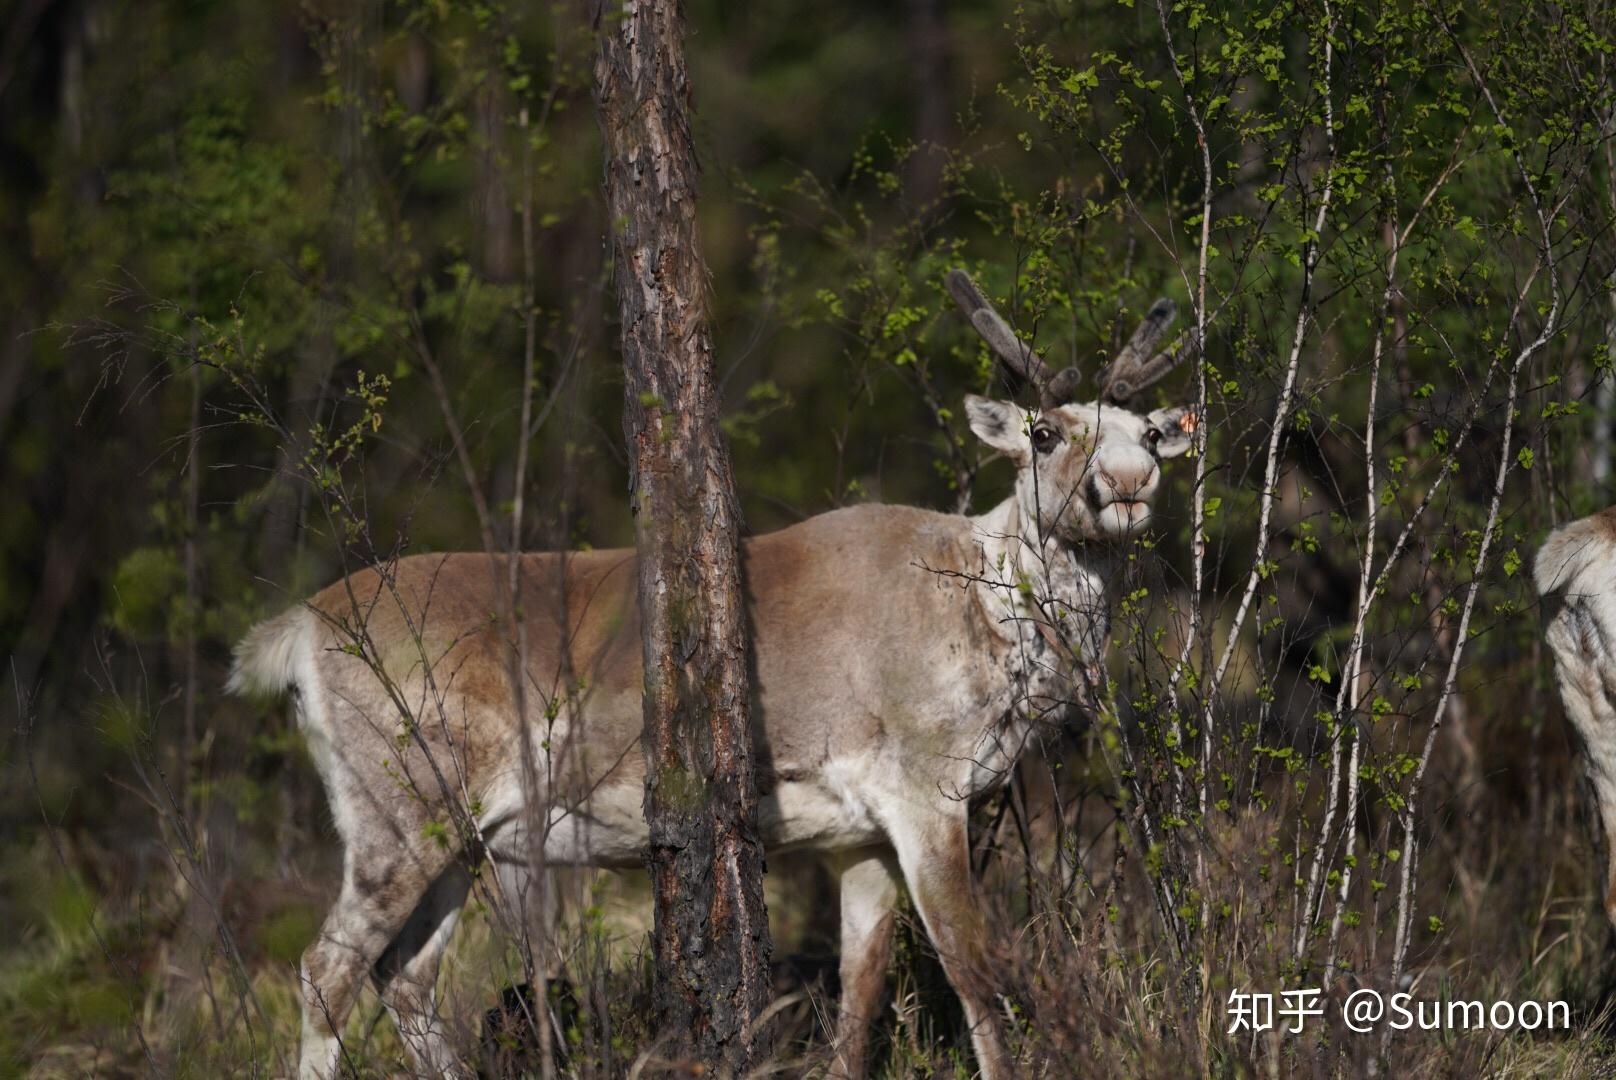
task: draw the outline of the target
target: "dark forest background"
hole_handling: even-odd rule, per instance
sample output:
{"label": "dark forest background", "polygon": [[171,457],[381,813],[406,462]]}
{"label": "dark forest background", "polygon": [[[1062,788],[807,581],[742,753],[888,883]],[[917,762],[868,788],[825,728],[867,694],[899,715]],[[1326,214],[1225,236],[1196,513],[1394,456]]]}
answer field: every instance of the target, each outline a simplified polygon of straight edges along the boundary
{"label": "dark forest background", "polygon": [[[704,189],[700,215],[737,488],[752,533],[860,500],[982,511],[1006,494],[1011,476],[964,428],[964,392],[1012,393],[942,287],[947,269],[965,265],[1050,362],[1099,368],[1159,294],[1176,300],[1194,360],[1154,395],[1207,410],[1208,452],[1175,464],[1119,614],[1116,711],[1046,746],[1012,796],[982,809],[979,842],[1037,1067],[1154,1074],[1353,1070],[1381,1052],[1420,1074],[1577,1074],[1608,1046],[1603,868],[1539,634],[1530,555],[1549,527],[1611,502],[1612,339],[1616,336],[1615,14],[1601,4],[1031,2],[687,2]],[[528,438],[533,461],[521,541],[532,549],[630,544],[619,364],[586,11],[574,3],[12,0],[0,30],[0,694],[0,1072],[33,1075],[278,1073],[296,1040],[295,963],[332,891],[336,851],[322,793],[287,714],[222,697],[231,645],[252,622],[376,558],[508,543],[516,445]],[[1333,993],[1390,977],[1432,996],[1570,1000],[1577,1029],[1541,1035],[1229,1037],[1221,1020],[1229,990],[1324,985]],[[572,1014],[575,1072],[621,1075],[640,1051],[645,907],[635,882],[582,876],[569,887],[570,978],[603,988]],[[810,866],[770,870],[781,991],[803,995],[780,1014],[783,1070],[818,1067],[835,996],[822,971],[834,898]],[[909,929],[880,1045],[884,1076],[968,1072],[968,1042],[920,934]],[[470,919],[447,977],[469,1041],[512,970],[506,942]],[[530,291],[540,320],[536,423],[519,432],[524,305]],[[359,1038],[378,1076],[398,1066],[398,1048],[371,999]],[[519,239],[525,212],[537,247],[529,269]]]}

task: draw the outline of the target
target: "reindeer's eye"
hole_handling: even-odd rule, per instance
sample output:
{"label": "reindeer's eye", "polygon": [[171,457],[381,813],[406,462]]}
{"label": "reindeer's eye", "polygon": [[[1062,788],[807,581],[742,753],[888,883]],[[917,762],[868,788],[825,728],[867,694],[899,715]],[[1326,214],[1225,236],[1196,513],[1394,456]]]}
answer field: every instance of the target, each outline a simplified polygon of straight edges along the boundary
{"label": "reindeer's eye", "polygon": [[1034,427],[1031,436],[1035,449],[1040,453],[1049,453],[1060,441],[1057,432],[1052,428],[1044,426]]}
{"label": "reindeer's eye", "polygon": [[1147,430],[1146,437],[1148,443],[1153,447],[1157,445],[1161,441],[1162,433],[1159,429],[1153,427]]}

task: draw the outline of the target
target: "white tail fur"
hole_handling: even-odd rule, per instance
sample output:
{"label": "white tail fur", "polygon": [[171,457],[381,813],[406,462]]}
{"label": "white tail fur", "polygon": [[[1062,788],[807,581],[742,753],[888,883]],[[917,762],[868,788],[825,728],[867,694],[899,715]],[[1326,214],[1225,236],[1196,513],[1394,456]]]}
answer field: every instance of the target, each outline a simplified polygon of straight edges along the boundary
{"label": "white tail fur", "polygon": [[236,647],[231,672],[225,689],[229,693],[239,695],[257,694],[268,696],[278,696],[292,689],[296,681],[299,646],[303,640],[303,633],[313,616],[301,605],[253,627]]}

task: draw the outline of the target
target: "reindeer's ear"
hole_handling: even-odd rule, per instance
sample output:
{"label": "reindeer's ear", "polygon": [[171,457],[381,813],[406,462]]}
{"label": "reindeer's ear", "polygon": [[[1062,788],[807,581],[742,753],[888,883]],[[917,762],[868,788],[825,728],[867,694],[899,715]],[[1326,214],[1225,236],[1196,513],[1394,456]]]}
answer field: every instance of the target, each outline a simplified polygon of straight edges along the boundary
{"label": "reindeer's ear", "polygon": [[969,394],[964,399],[971,430],[985,443],[1021,464],[1030,459],[1030,449],[1026,428],[1025,410],[1013,403],[996,401]]}
{"label": "reindeer's ear", "polygon": [[1156,433],[1153,446],[1157,455],[1162,458],[1178,456],[1191,449],[1194,435],[1200,422],[1200,414],[1191,406],[1177,406],[1153,411],[1146,418],[1152,432]]}

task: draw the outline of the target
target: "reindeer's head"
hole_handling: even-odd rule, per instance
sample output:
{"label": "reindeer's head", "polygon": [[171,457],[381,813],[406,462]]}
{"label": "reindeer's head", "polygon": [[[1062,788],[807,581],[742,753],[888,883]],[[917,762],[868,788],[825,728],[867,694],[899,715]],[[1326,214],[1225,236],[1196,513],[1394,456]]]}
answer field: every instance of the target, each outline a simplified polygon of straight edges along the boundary
{"label": "reindeer's head", "polygon": [[1073,367],[1050,375],[1034,351],[1017,337],[962,270],[948,274],[949,288],[980,334],[1014,373],[1041,390],[1038,408],[967,395],[966,405],[972,430],[984,442],[1007,455],[1017,466],[1016,494],[1022,514],[1043,532],[1071,540],[1123,537],[1140,529],[1150,518],[1150,501],[1159,486],[1161,460],[1189,450],[1198,418],[1190,406],[1171,407],[1143,414],[1127,407],[1134,396],[1161,379],[1182,359],[1183,351],[1155,352],[1176,312],[1170,300],[1158,300],[1122,352],[1098,374],[1099,399],[1085,404],[1073,403],[1081,374]]}

